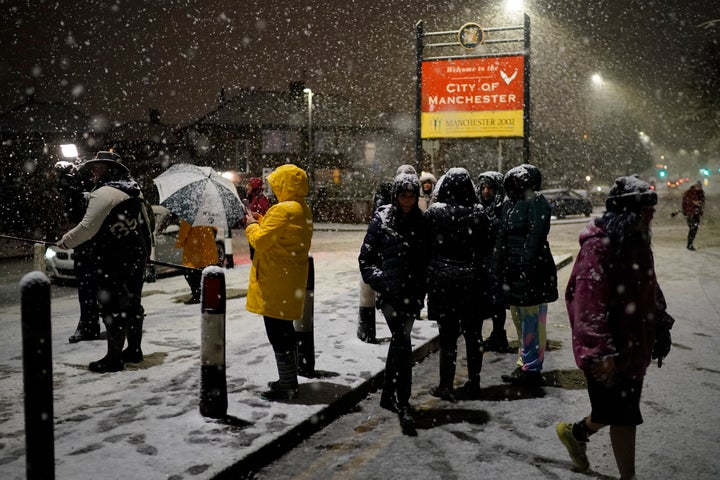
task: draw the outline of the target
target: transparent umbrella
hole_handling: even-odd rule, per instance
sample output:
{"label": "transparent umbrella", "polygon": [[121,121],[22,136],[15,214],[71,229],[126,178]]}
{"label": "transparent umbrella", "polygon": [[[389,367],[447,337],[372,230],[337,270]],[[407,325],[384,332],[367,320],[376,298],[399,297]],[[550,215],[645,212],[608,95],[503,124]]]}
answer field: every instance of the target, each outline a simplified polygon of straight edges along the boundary
{"label": "transparent umbrella", "polygon": [[153,180],[159,192],[160,204],[189,223],[194,226],[203,225],[215,226],[227,233],[230,227],[238,223],[244,216],[244,208],[238,194],[235,186],[230,180],[223,177],[211,168],[182,163],[173,165],[166,171]]}

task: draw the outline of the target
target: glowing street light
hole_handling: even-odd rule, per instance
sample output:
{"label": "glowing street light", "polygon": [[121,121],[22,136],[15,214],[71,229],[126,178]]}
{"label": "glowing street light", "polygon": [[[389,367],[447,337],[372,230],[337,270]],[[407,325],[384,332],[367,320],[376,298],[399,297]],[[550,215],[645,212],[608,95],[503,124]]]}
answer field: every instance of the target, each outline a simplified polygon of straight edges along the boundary
{"label": "glowing street light", "polygon": [[66,158],[77,158],[78,156],[78,152],[77,148],[75,144],[61,144],[60,147],[62,156]]}
{"label": "glowing street light", "polygon": [[307,122],[307,138],[308,146],[307,151],[308,159],[307,157],[309,183],[311,199],[314,199],[314,192],[315,188],[313,156],[314,152],[312,125],[312,119],[313,103],[312,101],[314,94],[311,89],[306,87],[303,91],[307,96],[308,115]]}

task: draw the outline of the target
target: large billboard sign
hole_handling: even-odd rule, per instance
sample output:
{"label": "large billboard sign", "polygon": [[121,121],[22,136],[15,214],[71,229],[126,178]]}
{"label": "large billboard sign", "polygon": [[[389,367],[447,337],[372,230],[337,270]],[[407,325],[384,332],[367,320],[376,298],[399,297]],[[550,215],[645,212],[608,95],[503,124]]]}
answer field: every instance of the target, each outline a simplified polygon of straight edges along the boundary
{"label": "large billboard sign", "polygon": [[458,59],[448,59],[423,61],[421,65],[422,80],[421,85],[421,137],[425,139],[446,138],[507,137],[524,137],[523,120],[524,94],[525,75],[523,55],[504,56]]}

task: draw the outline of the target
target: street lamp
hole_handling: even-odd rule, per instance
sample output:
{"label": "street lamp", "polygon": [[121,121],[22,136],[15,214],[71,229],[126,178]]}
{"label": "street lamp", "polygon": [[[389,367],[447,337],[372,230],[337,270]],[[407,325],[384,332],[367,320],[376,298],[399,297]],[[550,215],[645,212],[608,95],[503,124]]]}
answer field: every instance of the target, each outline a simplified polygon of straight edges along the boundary
{"label": "street lamp", "polygon": [[313,93],[311,89],[306,87],[303,91],[307,96],[308,115],[307,124],[307,140],[308,144],[307,151],[308,158],[307,159],[310,194],[311,199],[314,199],[315,190],[313,156],[314,152],[312,127]]}
{"label": "street lamp", "polygon": [[61,144],[60,146],[61,152],[63,157],[68,158],[72,158],[76,159],[78,156],[78,152],[77,148],[75,144]]}

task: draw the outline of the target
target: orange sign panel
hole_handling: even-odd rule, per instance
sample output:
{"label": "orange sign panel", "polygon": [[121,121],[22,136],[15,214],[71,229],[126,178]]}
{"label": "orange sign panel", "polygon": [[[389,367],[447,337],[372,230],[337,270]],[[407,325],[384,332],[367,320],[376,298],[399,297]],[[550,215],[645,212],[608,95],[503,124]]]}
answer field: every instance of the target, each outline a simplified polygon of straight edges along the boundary
{"label": "orange sign panel", "polygon": [[421,138],[436,138],[489,137],[523,137],[524,75],[524,56],[512,56],[438,60],[426,61],[422,63],[422,85]]}

